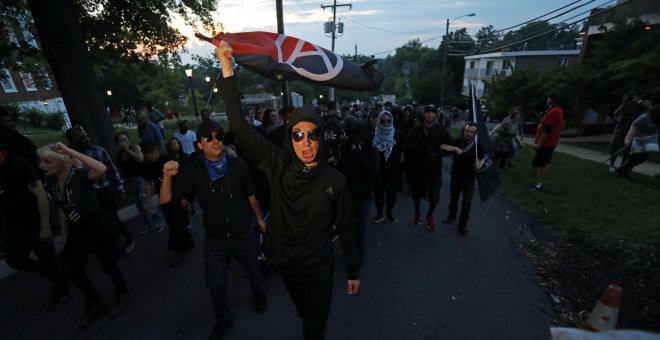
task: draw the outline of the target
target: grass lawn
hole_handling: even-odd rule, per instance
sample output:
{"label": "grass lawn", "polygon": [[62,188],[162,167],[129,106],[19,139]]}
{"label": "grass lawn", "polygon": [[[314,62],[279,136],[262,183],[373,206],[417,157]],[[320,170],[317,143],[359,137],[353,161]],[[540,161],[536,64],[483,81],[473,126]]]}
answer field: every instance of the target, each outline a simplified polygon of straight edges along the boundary
{"label": "grass lawn", "polygon": [[[575,146],[602,152],[606,152],[609,146],[609,142],[566,142],[562,141],[562,143]],[[660,163],[660,153],[654,152],[650,152],[648,160],[649,162]],[[618,160],[617,165],[619,164],[620,160]]]}
{"label": "grass lawn", "polygon": [[515,167],[507,169],[502,175],[504,193],[523,208],[544,222],[570,232],[577,232],[588,238],[608,242],[623,241],[630,246],[660,244],[660,215],[656,210],[660,201],[660,181],[651,177],[632,173],[631,180],[619,179],[598,163],[555,152],[541,192],[534,192],[529,190],[532,180],[531,160],[533,156],[533,148],[526,147],[516,152]]}

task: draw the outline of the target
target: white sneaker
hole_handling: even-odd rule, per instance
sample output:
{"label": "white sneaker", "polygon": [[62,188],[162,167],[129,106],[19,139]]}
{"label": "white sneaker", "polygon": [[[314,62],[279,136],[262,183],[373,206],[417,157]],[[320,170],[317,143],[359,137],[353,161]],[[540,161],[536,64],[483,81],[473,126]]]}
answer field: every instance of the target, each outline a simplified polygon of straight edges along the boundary
{"label": "white sneaker", "polygon": [[615,172],[616,170],[617,169],[613,166],[609,166],[609,171],[611,172]]}

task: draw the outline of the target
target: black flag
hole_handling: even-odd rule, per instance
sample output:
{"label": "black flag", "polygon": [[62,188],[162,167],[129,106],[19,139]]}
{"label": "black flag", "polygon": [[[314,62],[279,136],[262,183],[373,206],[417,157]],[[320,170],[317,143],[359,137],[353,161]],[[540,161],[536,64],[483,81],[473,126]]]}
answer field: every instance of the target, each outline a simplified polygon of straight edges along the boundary
{"label": "black flag", "polygon": [[471,105],[473,119],[477,125],[477,134],[475,137],[475,143],[483,148],[484,156],[484,164],[476,173],[479,189],[480,198],[482,202],[486,201],[492,194],[494,194],[501,185],[501,179],[496,164],[490,156],[493,149],[491,141],[484,121],[480,111],[480,106],[476,98],[476,90],[475,86],[472,82],[470,85]]}

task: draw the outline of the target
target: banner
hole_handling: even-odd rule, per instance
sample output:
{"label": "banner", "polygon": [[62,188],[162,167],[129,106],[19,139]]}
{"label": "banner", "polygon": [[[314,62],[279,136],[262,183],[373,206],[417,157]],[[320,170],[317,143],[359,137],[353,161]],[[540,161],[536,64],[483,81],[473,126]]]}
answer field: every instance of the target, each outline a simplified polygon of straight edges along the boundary
{"label": "banner", "polygon": [[374,67],[375,60],[362,65],[356,63],[333,52],[327,50],[309,42],[293,37],[275,33],[255,31],[257,32],[227,33],[221,33],[210,39],[206,37],[196,34],[198,38],[206,40],[218,46],[221,40],[226,41],[232,48],[235,62],[241,66],[274,80],[302,80],[324,86],[346,89],[367,91],[377,89],[383,81],[383,74]]}
{"label": "banner", "polygon": [[484,153],[484,164],[476,173],[481,202],[485,202],[488,198],[494,194],[501,185],[501,179],[496,164],[490,156],[493,150],[492,143],[488,134],[488,130],[480,111],[480,105],[476,97],[476,88],[474,84],[470,82],[470,90],[471,104],[473,119],[477,125],[477,133],[475,136],[475,143],[481,147]]}

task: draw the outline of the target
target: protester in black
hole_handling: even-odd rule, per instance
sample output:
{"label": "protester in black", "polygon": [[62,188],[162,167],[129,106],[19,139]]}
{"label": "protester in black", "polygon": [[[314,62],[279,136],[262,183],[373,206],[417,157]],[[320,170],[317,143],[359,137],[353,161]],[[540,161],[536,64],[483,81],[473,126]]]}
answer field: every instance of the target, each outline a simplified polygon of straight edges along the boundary
{"label": "protester in black", "polygon": [[435,231],[436,227],[433,217],[433,213],[439,199],[439,193],[442,182],[442,157],[448,155],[446,151],[454,151],[460,154],[461,150],[450,145],[452,140],[447,130],[436,122],[436,108],[432,105],[427,105],[424,110],[422,124],[412,128],[406,140],[406,156],[409,162],[410,183],[415,210],[415,214],[413,218],[413,224],[421,223],[420,201],[423,197],[430,203],[426,217],[426,228],[431,231]]}
{"label": "protester in black", "polygon": [[[5,261],[10,267],[15,269],[39,274],[49,278],[53,287],[53,300],[46,310],[53,310],[69,299],[68,283],[62,266],[56,258],[49,220],[49,210],[48,199],[36,168],[23,159],[9,155],[0,142],[0,219],[4,218],[5,226],[4,234],[5,246]],[[34,252],[38,260],[30,259],[30,252]]]}
{"label": "protester in black", "polygon": [[449,211],[447,217],[443,219],[443,223],[452,223],[456,217],[458,210],[458,201],[461,194],[463,195],[463,199],[458,224],[458,232],[462,235],[466,235],[471,205],[475,184],[475,170],[481,167],[483,163],[483,154],[481,147],[477,147],[480,161],[477,165],[477,155],[475,151],[476,144],[474,138],[478,128],[474,122],[467,122],[462,131],[462,137],[454,140],[452,144],[463,151],[459,154],[454,154],[451,171]]}
{"label": "protester in black", "polygon": [[[199,158],[192,163],[180,168],[176,161],[168,161],[163,168],[163,182],[160,192],[160,201],[163,206],[174,204],[179,197],[197,196],[203,215],[203,224],[205,229],[204,254],[206,284],[212,299],[215,309],[216,324],[211,334],[210,339],[220,339],[233,324],[233,317],[228,301],[227,289],[230,259],[234,258],[244,269],[249,277],[251,288],[255,301],[255,311],[259,314],[264,313],[267,307],[267,303],[264,284],[257,261],[259,247],[253,215],[260,230],[265,230],[265,224],[258,208],[253,186],[249,180],[249,174],[247,164],[239,158],[227,155],[222,142],[224,136],[222,127],[216,121],[210,120],[200,124],[197,131],[198,140],[197,145],[202,152]],[[177,180],[172,185],[174,176]]]}
{"label": "protester in black", "polygon": [[[62,234],[66,239],[62,254],[70,279],[81,291],[87,300],[84,315],[78,324],[78,328],[85,328],[108,312],[86,273],[86,266],[90,256],[94,254],[101,265],[102,271],[108,275],[114,283],[116,296],[115,303],[110,311],[110,316],[115,317],[122,313],[126,306],[126,287],[123,276],[117,265],[120,256],[117,246],[119,227],[115,221],[103,213],[97,200],[93,183],[103,177],[107,169],[103,163],[67,147],[61,143],[46,145],[36,151],[40,159],[40,168],[48,180],[45,185],[49,198],[60,207]],[[72,167],[72,159],[82,162],[86,167],[76,168]]]}
{"label": "protester in black", "polygon": [[356,225],[358,252],[362,263],[366,248],[366,228],[365,224],[373,201],[374,191],[374,177],[378,174],[379,162],[378,152],[373,149],[371,141],[370,130],[368,126],[365,122],[359,121],[352,125],[348,133],[348,142],[343,145],[340,152],[340,158],[337,167],[346,177],[348,187],[350,192],[354,210],[356,214]]}
{"label": "protester in black", "polygon": [[[382,111],[378,117],[372,143],[374,148],[378,151],[380,163],[379,170],[375,180],[375,197],[376,215],[373,222],[378,223],[382,221],[387,217],[388,223],[394,223],[396,220],[392,213],[397,197],[397,193],[401,190],[401,186],[403,177],[403,160],[402,153],[404,146],[405,136],[399,131],[394,128],[393,122],[394,116],[388,111]],[[383,208],[385,208],[385,217],[383,214]]]}
{"label": "protester in black", "polygon": [[277,147],[250,128],[241,115],[239,96],[233,74],[230,46],[224,40],[216,50],[222,68],[223,77],[221,84],[231,129],[247,154],[252,157],[270,180],[272,197],[269,227],[265,234],[265,251],[272,267],[281,273],[288,291],[302,320],[305,339],[323,339],[331,302],[334,265],[332,247],[333,225],[342,245],[348,278],[346,287],[348,294],[356,294],[359,286],[358,272],[359,266],[354,213],[345,177],[327,164],[328,155],[322,138],[323,133],[320,115],[312,110],[297,108],[292,115],[286,133],[285,150]]}
{"label": "protester in black", "polygon": [[[173,251],[169,261],[169,266],[175,266],[181,263],[185,256],[186,252],[193,248],[192,235],[190,231],[187,227],[189,223],[187,208],[192,198],[189,196],[180,196],[176,201],[166,205],[161,205],[161,209],[166,222],[169,228],[168,250]],[[156,207],[152,207],[153,201],[153,195],[159,193],[163,179],[163,166],[169,159],[160,153],[159,145],[150,141],[143,141],[141,146],[144,156],[144,160],[142,168],[142,176],[145,180],[145,189],[147,206],[147,210],[152,213],[155,213]],[[155,231],[160,232],[163,227],[159,224]]]}

